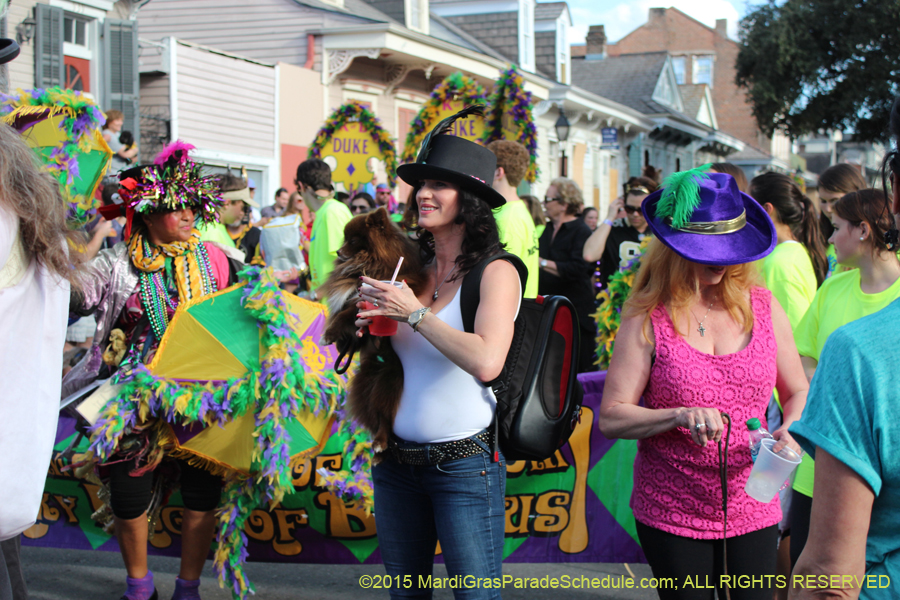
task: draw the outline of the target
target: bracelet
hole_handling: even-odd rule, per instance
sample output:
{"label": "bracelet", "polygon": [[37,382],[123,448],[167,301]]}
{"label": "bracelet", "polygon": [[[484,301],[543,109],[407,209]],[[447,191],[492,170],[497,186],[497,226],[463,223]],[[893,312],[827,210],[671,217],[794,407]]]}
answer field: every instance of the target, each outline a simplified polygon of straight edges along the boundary
{"label": "bracelet", "polygon": [[607,225],[611,227],[613,227],[613,221],[607,218],[603,220],[602,224]]}

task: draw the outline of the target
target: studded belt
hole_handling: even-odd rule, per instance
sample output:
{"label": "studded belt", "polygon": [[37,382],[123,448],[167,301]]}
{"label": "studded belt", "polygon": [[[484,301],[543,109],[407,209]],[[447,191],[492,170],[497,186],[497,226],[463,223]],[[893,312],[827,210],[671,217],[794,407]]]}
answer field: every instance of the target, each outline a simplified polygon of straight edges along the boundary
{"label": "studded belt", "polygon": [[416,445],[412,447],[400,446],[396,438],[392,437],[388,444],[387,453],[389,457],[401,464],[417,466],[432,466],[444,462],[471,457],[486,451],[483,447],[474,440],[479,440],[489,448],[493,447],[494,434],[492,429],[488,429],[470,437],[446,442]]}

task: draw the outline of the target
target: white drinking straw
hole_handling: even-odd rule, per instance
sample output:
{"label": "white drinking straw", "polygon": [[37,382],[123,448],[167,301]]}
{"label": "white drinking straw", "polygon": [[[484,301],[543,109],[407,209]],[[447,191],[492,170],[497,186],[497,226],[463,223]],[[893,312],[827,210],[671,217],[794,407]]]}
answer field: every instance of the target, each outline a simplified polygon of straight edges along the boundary
{"label": "white drinking straw", "polygon": [[399,271],[403,262],[404,258],[405,257],[401,256],[398,262],[392,277],[391,282],[390,280],[391,285],[394,285],[397,275],[398,277]]}

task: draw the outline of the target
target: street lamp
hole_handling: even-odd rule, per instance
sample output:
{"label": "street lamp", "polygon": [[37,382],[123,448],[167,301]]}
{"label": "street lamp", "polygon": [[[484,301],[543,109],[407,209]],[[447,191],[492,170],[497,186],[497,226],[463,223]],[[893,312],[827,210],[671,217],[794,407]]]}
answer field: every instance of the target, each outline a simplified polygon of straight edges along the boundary
{"label": "street lamp", "polygon": [[565,150],[565,143],[568,138],[570,128],[570,124],[565,115],[564,109],[561,105],[559,108],[559,117],[555,124],[555,128],[557,136],[561,149],[561,155],[560,176],[565,177],[567,176],[567,168]]}

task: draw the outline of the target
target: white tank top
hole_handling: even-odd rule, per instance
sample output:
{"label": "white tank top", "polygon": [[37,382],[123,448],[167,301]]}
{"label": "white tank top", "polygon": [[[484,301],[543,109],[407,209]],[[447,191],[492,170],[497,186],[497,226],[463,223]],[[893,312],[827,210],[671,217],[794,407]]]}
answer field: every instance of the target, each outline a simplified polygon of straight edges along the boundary
{"label": "white tank top", "polygon": [[[495,412],[496,400],[492,390],[449,360],[423,336],[401,323],[391,342],[400,359],[404,372],[404,387],[393,427],[395,435],[405,440],[420,443],[436,443],[466,438],[489,426]],[[452,301],[434,315],[455,329],[464,330],[460,305],[460,292],[458,289]]]}

